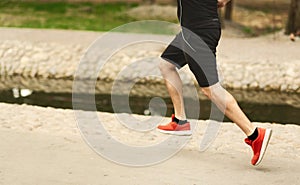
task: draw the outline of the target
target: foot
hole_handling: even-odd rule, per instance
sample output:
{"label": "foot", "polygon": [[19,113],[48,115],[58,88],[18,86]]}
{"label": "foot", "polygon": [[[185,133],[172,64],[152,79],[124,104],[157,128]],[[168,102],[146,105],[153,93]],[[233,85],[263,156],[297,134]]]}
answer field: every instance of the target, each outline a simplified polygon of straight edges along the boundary
{"label": "foot", "polygon": [[172,121],[166,125],[158,125],[157,130],[160,132],[167,134],[178,135],[185,136],[192,135],[191,129],[190,127],[190,123],[188,122],[184,124],[181,125],[175,122],[174,117],[175,119],[174,113],[172,116]]}
{"label": "foot", "polygon": [[253,141],[247,138],[245,140],[246,144],[248,144],[252,148],[254,155],[251,161],[252,165],[258,165],[262,160],[268,145],[269,141],[271,137],[272,131],[271,129],[258,128],[258,137]]}

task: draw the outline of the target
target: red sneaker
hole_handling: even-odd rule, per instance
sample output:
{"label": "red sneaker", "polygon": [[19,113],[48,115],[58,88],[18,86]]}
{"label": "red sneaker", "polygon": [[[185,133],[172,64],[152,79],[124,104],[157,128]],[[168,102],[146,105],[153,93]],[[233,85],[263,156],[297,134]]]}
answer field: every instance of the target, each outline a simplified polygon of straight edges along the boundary
{"label": "red sneaker", "polygon": [[250,145],[253,151],[254,155],[251,161],[252,165],[258,165],[261,161],[262,160],[268,145],[270,139],[272,134],[272,130],[270,129],[258,128],[258,137],[253,141],[252,141],[247,138],[245,140],[246,144]]}
{"label": "red sneaker", "polygon": [[191,129],[190,127],[190,123],[188,122],[182,125],[180,125],[174,121],[175,116],[173,113],[172,117],[172,121],[166,125],[159,125],[157,128],[158,131],[166,134],[181,135],[181,136],[188,135],[192,135]]}

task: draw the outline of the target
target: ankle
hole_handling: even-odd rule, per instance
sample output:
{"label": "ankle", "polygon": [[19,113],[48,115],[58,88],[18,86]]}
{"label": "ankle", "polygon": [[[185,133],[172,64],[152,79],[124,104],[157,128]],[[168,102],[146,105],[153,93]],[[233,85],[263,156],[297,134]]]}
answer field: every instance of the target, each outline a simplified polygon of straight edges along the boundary
{"label": "ankle", "polygon": [[248,139],[252,140],[253,141],[257,138],[259,133],[258,132],[258,128],[254,128],[256,129],[249,135],[248,134]]}
{"label": "ankle", "polygon": [[174,120],[175,122],[180,125],[186,124],[188,121],[185,119],[178,119],[175,115]]}
{"label": "ankle", "polygon": [[186,120],[186,116],[184,115],[179,115],[173,114],[176,116],[174,117],[180,120]]}

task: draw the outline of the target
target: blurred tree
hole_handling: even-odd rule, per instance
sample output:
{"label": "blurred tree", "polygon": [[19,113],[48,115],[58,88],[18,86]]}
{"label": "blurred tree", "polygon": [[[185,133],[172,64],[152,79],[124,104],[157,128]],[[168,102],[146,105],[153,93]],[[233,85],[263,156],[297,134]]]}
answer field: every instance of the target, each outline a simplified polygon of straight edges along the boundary
{"label": "blurred tree", "polygon": [[286,34],[292,34],[299,35],[300,37],[300,0],[291,0],[291,3],[289,13],[288,20],[286,28]]}
{"label": "blurred tree", "polygon": [[222,10],[220,9],[218,9],[219,19],[220,19],[221,27],[223,30],[225,27],[224,18],[222,14]]}
{"label": "blurred tree", "polygon": [[232,19],[233,4],[233,0],[229,1],[226,5],[225,10],[225,17],[224,15],[225,20],[227,20],[231,21]]}
{"label": "blurred tree", "polygon": [[225,7],[224,12],[220,7],[219,10],[218,9],[220,20],[222,29],[223,28],[225,28],[225,22],[223,21],[227,20],[230,21],[232,20],[233,4],[233,0],[230,1],[229,0]]}

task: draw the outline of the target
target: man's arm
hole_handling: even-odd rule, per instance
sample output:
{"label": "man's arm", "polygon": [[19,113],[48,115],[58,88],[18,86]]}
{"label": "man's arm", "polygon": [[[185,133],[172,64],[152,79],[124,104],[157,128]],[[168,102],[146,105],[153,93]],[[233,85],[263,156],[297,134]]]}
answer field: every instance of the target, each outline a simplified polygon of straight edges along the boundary
{"label": "man's arm", "polygon": [[218,8],[221,8],[225,6],[230,0],[218,0]]}

